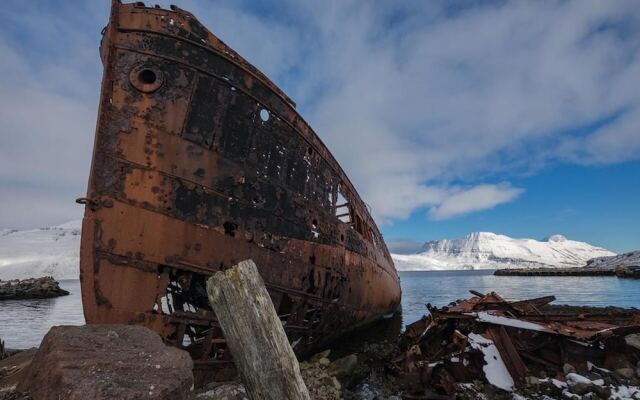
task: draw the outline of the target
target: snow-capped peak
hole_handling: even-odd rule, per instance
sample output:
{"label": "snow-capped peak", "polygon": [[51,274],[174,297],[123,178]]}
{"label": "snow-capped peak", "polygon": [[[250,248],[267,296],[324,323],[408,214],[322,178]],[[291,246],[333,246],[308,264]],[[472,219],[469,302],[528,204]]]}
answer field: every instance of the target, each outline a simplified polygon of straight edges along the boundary
{"label": "snow-capped peak", "polygon": [[610,256],[616,254],[611,251],[582,242],[570,240],[563,236],[557,234],[541,241],[533,239],[516,239],[503,235],[487,232],[473,232],[461,238],[430,241],[425,243],[420,253],[411,255],[392,255],[398,269],[405,270],[481,269],[536,267],[575,267],[584,266],[588,260],[595,257]]}
{"label": "snow-capped peak", "polygon": [[547,242],[563,242],[567,240],[568,239],[564,236],[559,234],[555,234],[555,235],[550,236],[547,238],[546,239]]}

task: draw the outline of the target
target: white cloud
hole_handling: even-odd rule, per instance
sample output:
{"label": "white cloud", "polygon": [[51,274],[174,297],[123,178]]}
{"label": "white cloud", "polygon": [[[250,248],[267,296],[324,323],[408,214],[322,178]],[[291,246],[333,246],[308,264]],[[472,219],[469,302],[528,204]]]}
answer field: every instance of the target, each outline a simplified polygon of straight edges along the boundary
{"label": "white cloud", "polygon": [[[431,23],[420,23],[428,9],[418,9],[396,29],[381,30],[385,25],[381,14],[368,4],[348,2],[339,12],[315,7],[316,25],[308,25],[322,40],[308,67],[307,77],[327,83],[330,89],[311,101],[310,120],[354,181],[365,199],[370,202],[379,220],[403,218],[417,208],[436,205],[434,216],[452,216],[461,212],[446,211],[460,200],[462,195],[449,199],[449,181],[460,180],[485,190],[470,190],[464,198],[466,212],[481,210],[515,198],[516,190],[490,185],[493,174],[501,174],[500,182],[520,172],[529,172],[558,161],[586,163],[614,163],[640,157],[638,122],[640,83],[638,50],[640,46],[640,12],[633,2],[570,1],[566,2],[506,2],[499,5],[471,8],[445,19],[431,18]],[[594,132],[571,134],[571,129],[589,124],[622,109],[627,110],[618,122]],[[473,197],[492,194],[492,198]]]}
{"label": "white cloud", "polygon": [[[299,104],[299,109],[331,149],[381,223],[405,218],[417,209],[430,208],[435,219],[486,209],[513,199],[521,192],[505,183],[521,172],[531,172],[557,162],[588,164],[613,163],[640,158],[640,10],[634,0],[610,2],[591,0],[532,2],[508,1],[452,10],[450,3],[413,1],[379,4],[363,1],[302,2],[282,0],[260,11],[252,11],[253,2],[220,1],[213,4],[185,0],[180,6],[194,13],[204,24],[272,78]],[[84,191],[88,171],[101,70],[97,50],[97,33],[107,19],[107,6],[88,1],[82,6],[48,7],[27,1],[5,7],[7,24],[0,28],[0,118],[0,182],[18,183],[9,189],[26,198],[34,186],[46,198],[61,198]],[[28,209],[19,202],[14,207],[23,218],[0,219],[0,226],[41,224],[29,216]],[[620,118],[592,132],[575,132],[575,127],[586,126],[616,112]],[[57,216],[62,208],[53,201],[41,206]],[[11,26],[30,40],[11,40]]]}
{"label": "white cloud", "polygon": [[477,211],[490,209],[500,204],[506,203],[515,199],[525,191],[519,188],[515,188],[508,184],[500,185],[479,185],[472,188],[455,192],[448,197],[439,205],[430,209],[429,213],[430,217],[437,220],[441,220],[463,215]]}
{"label": "white cloud", "polygon": [[[98,84],[94,90],[95,98],[89,101],[77,96],[61,94],[54,86],[65,85],[86,84],[81,71],[60,65],[50,69],[48,65],[35,66],[28,64],[24,58],[4,43],[0,37],[0,53],[5,61],[0,68],[0,119],[2,123],[0,130],[0,178],[2,211],[0,215],[2,226],[21,227],[45,224],[54,224],[81,217],[83,208],[74,203],[74,198],[84,196],[88,177],[95,125]],[[55,80],[50,81],[51,75],[55,76]],[[99,80],[99,73],[94,76]]]}
{"label": "white cloud", "polygon": [[414,254],[420,251],[425,243],[412,239],[404,239],[399,239],[385,240],[390,252],[394,254]]}

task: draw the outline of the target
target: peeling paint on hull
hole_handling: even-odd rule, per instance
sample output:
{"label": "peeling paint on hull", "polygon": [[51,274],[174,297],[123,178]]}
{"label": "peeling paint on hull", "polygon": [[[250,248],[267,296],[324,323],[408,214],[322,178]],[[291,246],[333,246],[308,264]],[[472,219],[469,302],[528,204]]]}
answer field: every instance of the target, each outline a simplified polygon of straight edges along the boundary
{"label": "peeling paint on hull", "polygon": [[109,24],[104,32],[101,48],[104,71],[92,166],[85,204],[81,251],[81,280],[84,312],[87,323],[141,324],[159,332],[166,342],[188,350],[195,360],[197,381],[226,380],[235,373],[220,330],[206,297],[205,279],[212,274],[251,257],[256,262],[296,353],[303,354],[347,331],[398,309],[400,298],[399,278],[384,242],[366,206],[330,152],[295,110],[295,104],[259,71],[203,27],[191,14],[174,6],[169,10],[113,1]]}

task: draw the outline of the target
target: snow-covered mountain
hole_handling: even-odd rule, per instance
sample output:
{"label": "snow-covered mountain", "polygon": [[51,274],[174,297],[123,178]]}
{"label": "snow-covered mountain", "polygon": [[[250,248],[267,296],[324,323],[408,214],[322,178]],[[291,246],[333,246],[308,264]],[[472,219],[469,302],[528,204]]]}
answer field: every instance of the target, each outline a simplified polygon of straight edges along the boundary
{"label": "snow-covered mountain", "polygon": [[615,256],[594,258],[587,263],[587,267],[602,268],[609,268],[614,269],[618,267],[636,266],[640,266],[640,250],[621,254]]}
{"label": "snow-covered mountain", "polygon": [[79,256],[81,221],[79,220],[52,227],[29,230],[0,230],[0,280],[19,279],[33,277],[52,276],[57,279],[79,279]]}
{"label": "snow-covered mountain", "polygon": [[[590,259],[616,255],[611,251],[582,242],[569,240],[560,235],[555,235],[541,241],[530,239],[514,239],[507,236],[484,232],[474,232],[460,239],[431,241],[426,243],[420,253],[408,255],[391,254],[398,270],[440,270],[542,267],[583,267]],[[79,275],[79,256],[81,221],[79,220],[52,227],[29,230],[0,230],[0,280],[46,276],[50,275],[57,279],[77,279]]]}
{"label": "snow-covered mountain", "polygon": [[419,253],[408,255],[391,254],[398,270],[453,270],[476,269],[515,268],[540,267],[580,267],[585,265],[588,260],[597,257],[612,256],[616,254],[603,248],[593,246],[587,243],[570,240],[560,235],[554,235],[542,241],[531,239],[516,239],[503,235],[486,232],[474,232],[460,239],[446,240],[439,240],[427,242]]}

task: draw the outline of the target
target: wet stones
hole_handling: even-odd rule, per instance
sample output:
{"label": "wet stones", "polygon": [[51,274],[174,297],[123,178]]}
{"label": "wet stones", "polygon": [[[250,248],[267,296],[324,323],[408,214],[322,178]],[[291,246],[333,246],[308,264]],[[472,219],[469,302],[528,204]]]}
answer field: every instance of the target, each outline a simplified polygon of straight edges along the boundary
{"label": "wet stones", "polygon": [[630,379],[634,377],[635,375],[635,370],[632,368],[620,368],[615,371],[617,374],[627,379]]}
{"label": "wet stones", "polygon": [[22,280],[18,280],[0,281],[0,300],[42,299],[69,295],[69,292],[59,287],[59,282],[55,281],[52,277],[42,277],[40,278],[30,278]]}
{"label": "wet stones", "polygon": [[341,358],[334,361],[329,364],[328,372],[333,376],[341,380],[347,377],[352,374],[355,370],[358,362],[358,357],[354,354],[352,354]]}
{"label": "wet stones", "polygon": [[625,341],[627,345],[639,350],[640,350],[640,334],[635,333],[637,334],[632,334],[625,336]]}
{"label": "wet stones", "polygon": [[194,400],[250,400],[243,385],[239,382],[235,382],[221,385],[210,390],[205,391],[195,396]]}
{"label": "wet stones", "polygon": [[[337,400],[342,398],[342,386],[336,377],[332,375],[330,370],[332,364],[328,358],[331,350],[327,350],[313,356],[308,360],[299,364],[302,377],[309,392],[311,400]],[[195,400],[248,400],[249,398],[244,387],[241,383],[237,382],[222,385],[202,392],[195,396]]]}
{"label": "wet stones", "polygon": [[341,393],[342,386],[336,377],[329,374],[328,369],[330,362],[329,358],[330,350],[326,350],[311,357],[308,361],[300,363],[300,368],[303,379],[309,391],[310,397],[315,400],[336,400],[341,398]]}

